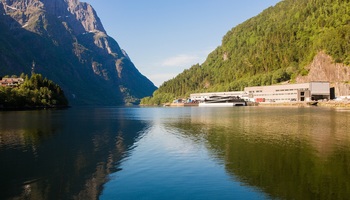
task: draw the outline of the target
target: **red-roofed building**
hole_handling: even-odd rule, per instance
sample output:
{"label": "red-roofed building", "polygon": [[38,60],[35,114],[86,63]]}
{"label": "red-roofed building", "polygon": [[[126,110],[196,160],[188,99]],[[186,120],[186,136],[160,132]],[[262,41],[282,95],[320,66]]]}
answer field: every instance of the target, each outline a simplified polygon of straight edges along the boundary
{"label": "red-roofed building", "polygon": [[2,78],[2,80],[0,80],[0,85],[4,87],[16,87],[20,85],[24,82],[24,79],[22,78]]}

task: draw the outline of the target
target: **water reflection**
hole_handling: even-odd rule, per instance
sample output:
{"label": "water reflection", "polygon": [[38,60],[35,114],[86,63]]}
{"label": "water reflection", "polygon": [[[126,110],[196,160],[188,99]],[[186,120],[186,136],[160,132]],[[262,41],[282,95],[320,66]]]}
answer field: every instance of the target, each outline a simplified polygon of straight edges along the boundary
{"label": "water reflection", "polygon": [[224,162],[226,170],[234,179],[238,179],[243,183],[253,187],[258,187],[272,198],[289,199],[347,199],[350,195],[350,113],[331,109],[313,108],[253,108],[215,109],[192,109],[191,119],[182,119],[166,122],[165,126],[171,129],[175,128],[186,137],[191,138],[195,141],[201,141],[205,138],[206,146],[212,153],[213,157]]}
{"label": "water reflection", "polygon": [[1,189],[0,199],[97,199],[104,183],[108,180],[108,174],[116,171],[119,163],[127,156],[132,146],[149,126],[147,122],[123,117],[123,109],[113,108],[103,109],[87,108],[81,109],[77,108],[67,110],[53,111],[0,112],[0,185]]}
{"label": "water reflection", "polygon": [[[267,197],[281,199],[346,199],[350,194],[350,111],[316,108],[273,108],[243,107],[236,108],[89,108],[54,111],[0,112],[0,199],[81,199],[116,198],[135,196],[140,198],[144,194],[155,194],[150,199],[165,197],[181,197],[216,198],[226,199],[235,194],[237,198],[245,194],[247,198],[262,198]],[[99,196],[103,188],[105,196]]]}

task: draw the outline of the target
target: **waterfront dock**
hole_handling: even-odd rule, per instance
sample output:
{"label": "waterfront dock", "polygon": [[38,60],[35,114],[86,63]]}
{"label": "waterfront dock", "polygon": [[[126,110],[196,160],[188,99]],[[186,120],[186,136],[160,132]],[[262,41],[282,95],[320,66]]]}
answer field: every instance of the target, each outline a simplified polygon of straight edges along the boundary
{"label": "waterfront dock", "polygon": [[279,106],[283,107],[287,107],[291,106],[296,107],[301,107],[314,106],[318,105],[318,102],[304,102],[296,101],[292,101],[290,102],[260,102],[259,101],[258,106],[270,107],[268,106],[275,107],[279,107]]}
{"label": "waterfront dock", "polygon": [[327,107],[345,107],[350,108],[350,101],[323,101],[325,102],[320,102],[319,101],[318,106]]}

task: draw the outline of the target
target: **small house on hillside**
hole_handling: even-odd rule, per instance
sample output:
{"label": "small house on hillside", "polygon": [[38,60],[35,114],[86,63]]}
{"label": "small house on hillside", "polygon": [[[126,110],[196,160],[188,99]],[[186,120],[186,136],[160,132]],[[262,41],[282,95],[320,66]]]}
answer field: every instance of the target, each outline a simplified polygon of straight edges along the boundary
{"label": "small house on hillside", "polygon": [[24,82],[24,79],[22,78],[2,78],[2,80],[0,80],[0,85],[4,87],[16,87],[20,85]]}

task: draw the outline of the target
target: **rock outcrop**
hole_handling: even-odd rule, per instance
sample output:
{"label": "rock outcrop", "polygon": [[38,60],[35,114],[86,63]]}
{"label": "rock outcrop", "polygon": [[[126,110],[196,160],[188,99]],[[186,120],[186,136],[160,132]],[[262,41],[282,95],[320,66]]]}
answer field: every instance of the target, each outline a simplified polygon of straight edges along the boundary
{"label": "rock outcrop", "polygon": [[297,77],[296,82],[301,83],[315,81],[327,81],[331,83],[331,86],[335,88],[336,96],[350,96],[350,67],[343,64],[337,63],[334,62],[331,56],[328,55],[323,52],[319,52],[315,57],[312,63],[305,68],[310,71],[307,76],[301,76]]}
{"label": "rock outcrop", "polygon": [[89,32],[100,31],[105,33],[105,30],[101,22],[92,6],[87,3],[76,0],[11,0],[2,0],[2,3],[7,14],[9,14],[18,22],[22,25],[28,22],[31,18],[33,13],[38,12],[45,12],[51,15],[53,15],[60,19],[65,19],[62,21],[67,21],[71,26],[75,34],[81,34],[85,32]]}

